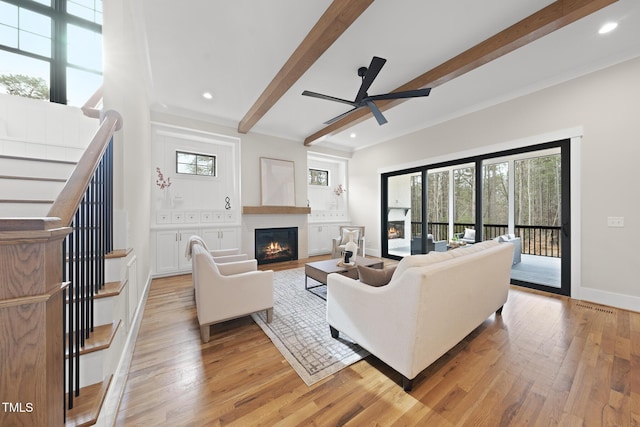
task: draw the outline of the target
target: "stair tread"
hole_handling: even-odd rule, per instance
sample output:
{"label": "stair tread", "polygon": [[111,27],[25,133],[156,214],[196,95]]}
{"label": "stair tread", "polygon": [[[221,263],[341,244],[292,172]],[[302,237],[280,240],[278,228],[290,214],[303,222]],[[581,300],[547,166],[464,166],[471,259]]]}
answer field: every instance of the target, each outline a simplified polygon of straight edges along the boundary
{"label": "stair tread", "polygon": [[98,299],[116,296],[120,294],[128,282],[125,281],[114,281],[105,283],[104,287],[95,294],[94,298]]}
{"label": "stair tread", "polygon": [[[109,348],[121,323],[121,320],[116,320],[111,324],[103,325],[94,327],[94,331],[89,338],[85,340],[85,345],[81,347],[80,352],[81,355],[87,354]],[[67,346],[66,357],[69,358],[68,349],[68,344]],[[67,341],[68,339],[68,333],[67,335]]]}
{"label": "stair tread", "polygon": [[58,182],[66,182],[67,180],[68,179],[60,178],[35,177],[31,176],[22,176],[4,175],[0,175],[0,179],[11,180],[16,180],[35,181]]}
{"label": "stair tread", "polygon": [[27,203],[42,204],[51,204],[55,201],[51,200],[42,200],[16,199],[0,199],[0,203],[22,203],[29,204]]}
{"label": "stair tread", "polygon": [[96,424],[109,387],[113,376],[111,375],[102,382],[81,388],[79,396],[74,397],[74,406],[72,410],[67,410],[65,426],[73,426],[75,427],[88,426]]}
{"label": "stair tread", "polygon": [[105,255],[105,258],[110,259],[118,258],[122,258],[128,256],[130,252],[131,254],[132,248],[127,248],[125,249],[116,249]]}
{"label": "stair tread", "polygon": [[39,162],[52,163],[56,163],[74,165],[78,163],[75,161],[62,160],[50,159],[46,159],[34,157],[17,156],[7,155],[0,155],[0,158],[5,159],[17,160],[30,161]]}

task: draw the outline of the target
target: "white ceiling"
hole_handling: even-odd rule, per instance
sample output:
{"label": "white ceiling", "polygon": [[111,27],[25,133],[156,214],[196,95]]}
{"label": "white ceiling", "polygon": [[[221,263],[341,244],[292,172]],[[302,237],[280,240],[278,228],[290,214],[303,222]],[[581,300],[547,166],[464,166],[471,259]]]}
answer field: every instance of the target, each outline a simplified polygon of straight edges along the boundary
{"label": "white ceiling", "polygon": [[[149,72],[152,109],[206,120],[235,128],[329,5],[332,0],[191,0],[187,3],[168,0],[143,0],[135,2],[134,11],[146,53]],[[360,85],[357,68],[368,65],[374,55],[388,60],[369,91],[371,95],[389,92],[553,2],[549,0],[451,0],[375,0],[250,131],[287,138],[302,144],[305,138],[323,128],[323,122],[348,110],[350,106],[300,95],[304,89],[341,98],[354,99]],[[344,131],[321,140],[317,145],[351,151],[382,142],[503,101],[532,92],[640,55],[640,0],[620,0],[612,5],[432,90],[430,97],[412,99],[383,113],[390,122],[380,127],[372,117]],[[618,21],[619,27],[607,35],[598,35],[597,30],[607,21]],[[201,97],[204,90],[213,93],[212,101]]]}

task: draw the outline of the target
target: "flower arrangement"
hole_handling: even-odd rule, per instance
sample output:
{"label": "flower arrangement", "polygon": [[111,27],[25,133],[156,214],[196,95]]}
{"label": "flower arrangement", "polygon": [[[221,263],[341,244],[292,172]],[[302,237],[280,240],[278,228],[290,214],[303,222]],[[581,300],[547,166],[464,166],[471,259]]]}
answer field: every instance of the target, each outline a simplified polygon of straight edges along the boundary
{"label": "flower arrangement", "polygon": [[342,186],[344,185],[340,184],[334,189],[334,194],[338,196],[342,195],[347,190]]}
{"label": "flower arrangement", "polygon": [[170,187],[172,183],[171,182],[170,177],[168,177],[165,181],[164,176],[159,167],[156,167],[156,169],[158,177],[156,180],[156,184],[160,189],[164,189]]}

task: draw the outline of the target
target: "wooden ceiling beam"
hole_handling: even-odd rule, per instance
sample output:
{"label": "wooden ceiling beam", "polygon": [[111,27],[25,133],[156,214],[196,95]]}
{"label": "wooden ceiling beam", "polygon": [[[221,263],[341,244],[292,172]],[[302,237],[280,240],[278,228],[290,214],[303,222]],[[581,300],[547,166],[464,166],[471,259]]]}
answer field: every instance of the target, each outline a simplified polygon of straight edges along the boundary
{"label": "wooden ceiling beam", "polygon": [[[394,92],[418,89],[429,87],[434,88],[536,40],[618,1],[619,0],[559,0],[529,16],[438,66],[430,70],[392,91]],[[325,136],[336,134],[357,124],[371,117],[370,109],[364,108],[357,111],[307,137],[303,144],[309,146]],[[407,100],[401,99],[375,102],[381,111],[387,110]]]}
{"label": "wooden ceiling beam", "polygon": [[240,122],[238,128],[239,133],[247,133],[312,65],[364,11],[372,4],[374,0],[334,0],[270,83]]}

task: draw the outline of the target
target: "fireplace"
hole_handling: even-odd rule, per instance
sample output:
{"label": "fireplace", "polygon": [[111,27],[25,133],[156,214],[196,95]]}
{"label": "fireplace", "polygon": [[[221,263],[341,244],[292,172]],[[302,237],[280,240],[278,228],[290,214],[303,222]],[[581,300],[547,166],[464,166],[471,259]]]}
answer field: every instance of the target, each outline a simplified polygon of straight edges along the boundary
{"label": "fireplace", "polygon": [[289,261],[298,259],[298,227],[288,227],[286,228],[277,228],[255,229],[255,256],[258,264],[266,264],[276,262]]}
{"label": "fireplace", "polygon": [[389,221],[387,229],[388,229],[387,235],[389,239],[404,239],[404,235],[405,221]]}

